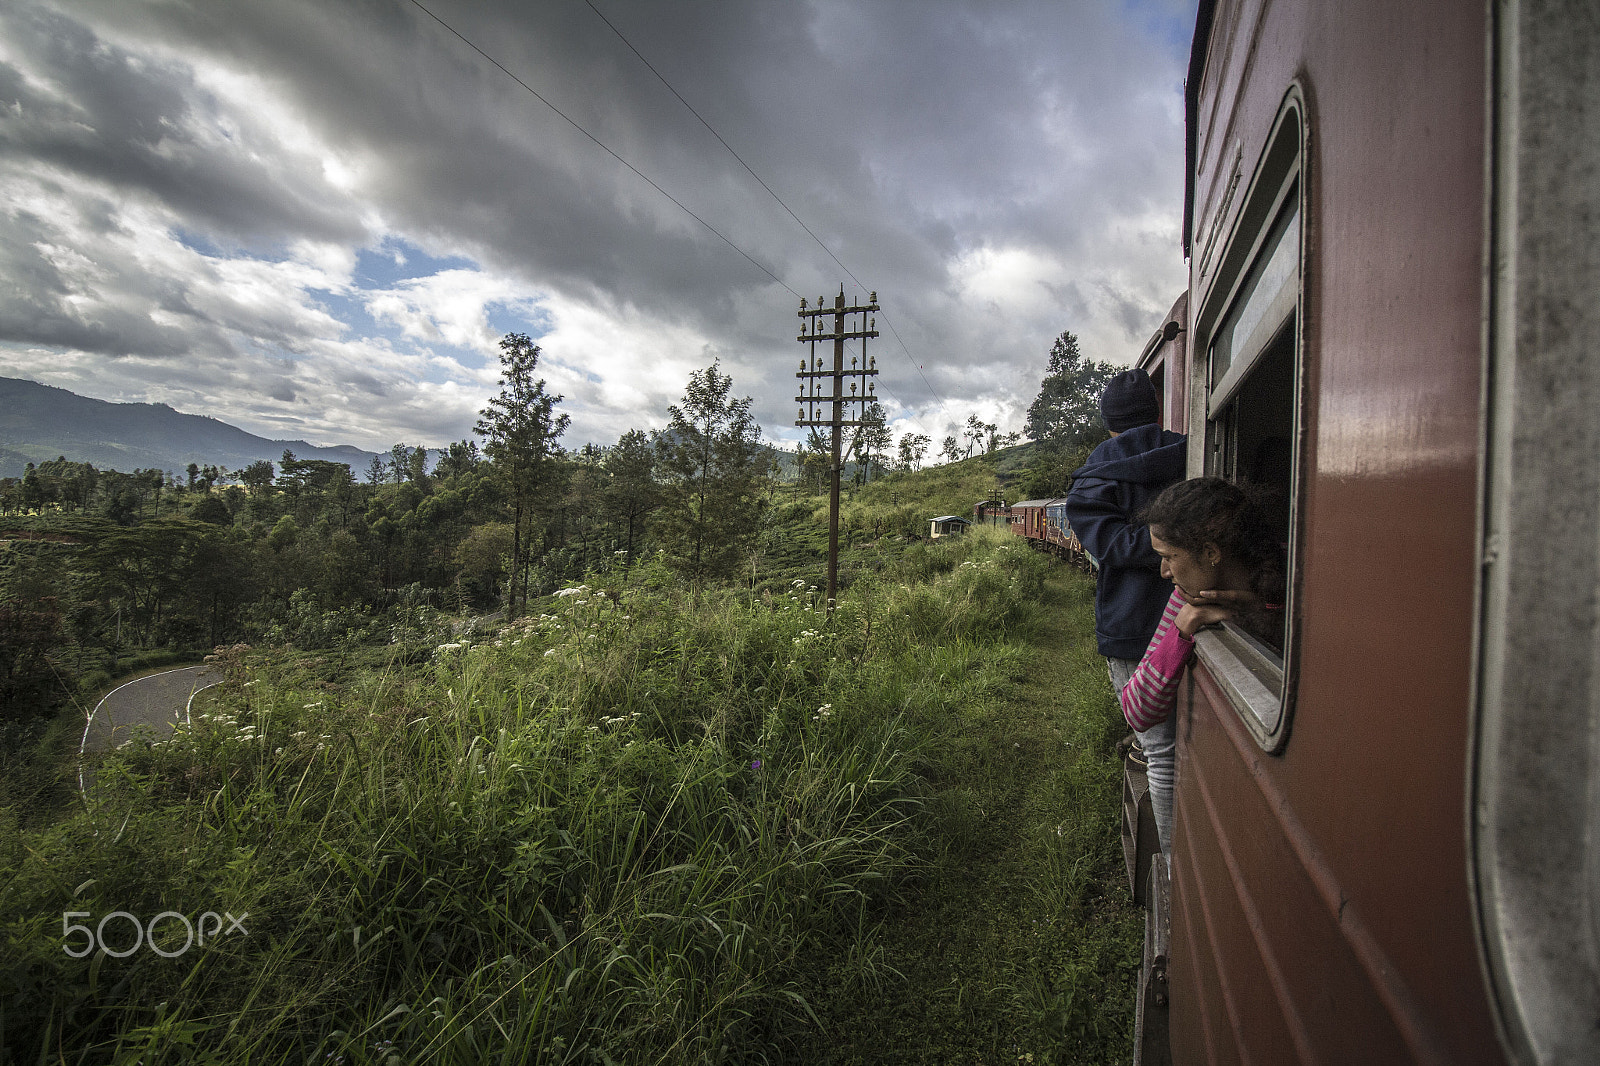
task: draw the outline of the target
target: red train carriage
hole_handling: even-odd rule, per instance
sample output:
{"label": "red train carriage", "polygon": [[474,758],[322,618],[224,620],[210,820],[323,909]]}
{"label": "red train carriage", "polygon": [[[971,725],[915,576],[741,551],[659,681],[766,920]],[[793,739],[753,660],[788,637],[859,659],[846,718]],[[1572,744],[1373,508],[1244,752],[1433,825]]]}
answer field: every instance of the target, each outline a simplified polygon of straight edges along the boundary
{"label": "red train carriage", "polygon": [[1009,522],[1012,532],[1027,539],[1032,546],[1056,555],[1086,570],[1093,564],[1067,521],[1065,510],[1066,499],[1062,498],[1020,501],[1009,508]]}
{"label": "red train carriage", "polygon": [[1190,433],[1190,472],[1253,479],[1278,489],[1291,580],[1286,624],[1274,649],[1225,627],[1198,634],[1197,663],[1178,694],[1178,783],[1172,856],[1155,864],[1149,1002],[1138,1057],[1157,1062],[1166,1023],[1174,1063],[1600,1063],[1600,542],[1600,292],[1600,6],[1589,0],[1420,3],[1397,0],[1201,0],[1187,86],[1189,293],[1142,359],[1162,372],[1167,424]]}

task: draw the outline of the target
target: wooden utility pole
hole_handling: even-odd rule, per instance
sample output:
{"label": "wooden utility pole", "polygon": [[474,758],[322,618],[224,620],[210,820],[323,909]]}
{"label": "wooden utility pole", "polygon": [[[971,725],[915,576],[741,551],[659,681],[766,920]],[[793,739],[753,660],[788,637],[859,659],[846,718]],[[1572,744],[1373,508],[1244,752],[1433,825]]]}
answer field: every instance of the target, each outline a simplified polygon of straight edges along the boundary
{"label": "wooden utility pole", "polygon": [[[860,427],[866,423],[847,404],[867,405],[875,400],[875,382],[867,381],[878,374],[874,361],[866,356],[866,340],[880,336],[875,328],[875,317],[865,318],[879,309],[874,291],[870,294],[867,304],[846,306],[843,285],[829,308],[821,296],[812,310],[803,297],[798,315],[804,320],[798,341],[809,345],[809,357],[802,359],[797,377],[800,383],[798,427],[831,426],[831,476],[827,608],[831,613],[837,597],[838,542],[840,499],[842,430],[847,427]],[[815,345],[829,340],[833,342],[832,369],[824,369]],[[861,356],[851,356],[849,370],[844,366],[845,340],[861,339]],[[850,315],[860,315],[855,331],[848,328]],[[825,392],[822,379],[831,379],[831,386]],[[832,315],[831,328],[824,318]],[[844,394],[848,377],[849,395]]]}

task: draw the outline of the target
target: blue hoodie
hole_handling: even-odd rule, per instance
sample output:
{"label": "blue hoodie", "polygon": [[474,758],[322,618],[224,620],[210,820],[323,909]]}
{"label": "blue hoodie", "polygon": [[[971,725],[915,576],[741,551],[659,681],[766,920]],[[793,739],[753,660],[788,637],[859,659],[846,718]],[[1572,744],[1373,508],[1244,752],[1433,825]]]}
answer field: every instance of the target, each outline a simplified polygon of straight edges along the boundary
{"label": "blue hoodie", "polygon": [[1096,598],[1096,635],[1100,655],[1138,661],[1146,651],[1173,588],[1160,574],[1160,558],[1151,547],[1147,527],[1137,521],[1138,514],[1167,486],[1185,477],[1187,457],[1187,436],[1162,429],[1153,422],[1124,432],[1096,446],[1085,465],[1074,472],[1066,508],[1068,521],[1086,550],[1098,563]]}

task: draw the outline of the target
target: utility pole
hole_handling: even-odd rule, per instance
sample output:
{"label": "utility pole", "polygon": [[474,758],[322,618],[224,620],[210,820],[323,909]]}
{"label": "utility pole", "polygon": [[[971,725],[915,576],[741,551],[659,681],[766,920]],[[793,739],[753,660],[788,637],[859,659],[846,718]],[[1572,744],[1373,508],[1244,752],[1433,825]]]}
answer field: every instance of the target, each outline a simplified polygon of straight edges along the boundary
{"label": "utility pole", "polygon": [[[797,377],[800,381],[798,428],[831,426],[831,476],[827,608],[831,613],[837,596],[838,542],[840,499],[842,430],[847,427],[860,427],[865,423],[848,404],[867,404],[875,400],[875,382],[867,381],[878,374],[874,361],[866,356],[866,340],[880,336],[875,328],[875,317],[865,318],[879,309],[875,291],[870,294],[867,304],[846,306],[843,285],[830,308],[823,296],[811,310],[803,297],[798,315],[804,320],[797,341],[809,345],[809,356],[801,361]],[[833,341],[832,369],[825,369],[816,349],[818,342]],[[844,366],[845,340],[861,339],[861,356],[851,356],[849,370]],[[848,328],[851,315],[860,315],[854,330]],[[824,379],[832,379],[828,388],[824,389]],[[831,327],[824,319],[832,315]],[[844,394],[848,377],[849,395]]]}

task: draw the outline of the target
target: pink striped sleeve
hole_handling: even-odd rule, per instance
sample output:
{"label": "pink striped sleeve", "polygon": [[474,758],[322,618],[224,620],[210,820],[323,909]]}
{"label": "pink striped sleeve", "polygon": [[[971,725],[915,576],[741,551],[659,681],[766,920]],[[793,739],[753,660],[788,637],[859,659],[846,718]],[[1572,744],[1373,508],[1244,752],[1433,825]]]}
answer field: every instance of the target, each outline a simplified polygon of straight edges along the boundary
{"label": "pink striped sleeve", "polygon": [[1178,683],[1193,648],[1193,641],[1183,636],[1176,626],[1175,619],[1184,602],[1181,593],[1175,589],[1166,607],[1161,621],[1143,658],[1119,696],[1125,719],[1131,728],[1142,732],[1165,720],[1173,710]]}

